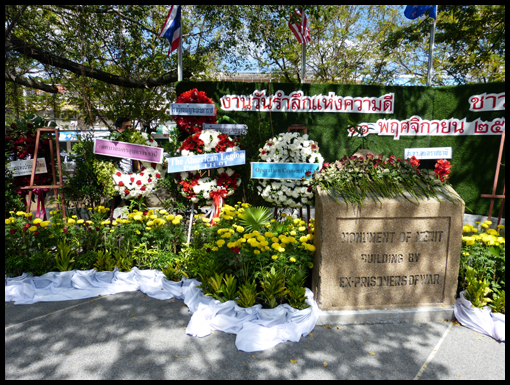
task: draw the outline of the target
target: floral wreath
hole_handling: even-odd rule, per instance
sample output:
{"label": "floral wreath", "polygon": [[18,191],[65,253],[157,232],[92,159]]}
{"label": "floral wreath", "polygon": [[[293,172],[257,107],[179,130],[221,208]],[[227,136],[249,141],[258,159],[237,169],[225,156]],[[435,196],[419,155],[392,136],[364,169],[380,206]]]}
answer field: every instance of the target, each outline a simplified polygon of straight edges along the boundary
{"label": "floral wreath", "polygon": [[[216,116],[198,116],[200,117],[175,115],[173,118],[176,123],[178,129],[187,136],[200,132],[204,123],[216,123]],[[199,91],[195,88],[181,94],[177,99],[176,103],[191,103],[214,104],[212,99],[207,97],[205,91]]]}
{"label": "floral wreath", "polygon": [[[215,210],[212,211],[218,211],[222,204],[222,200],[229,196],[231,196],[241,183],[238,173],[230,168],[219,167],[221,168],[211,170],[211,176],[204,176],[204,171],[195,171],[183,172],[176,174],[177,188],[180,194],[194,203],[209,205],[214,204]],[[198,154],[203,154],[223,152],[230,152],[240,150],[240,141],[234,140],[227,135],[214,130],[206,130],[196,133],[186,139],[179,148],[180,156],[192,156]]]}
{"label": "floral wreath", "polygon": [[[309,139],[307,134],[301,135],[296,132],[292,133],[282,133],[278,136],[267,141],[263,148],[259,149],[260,160],[271,163],[277,162],[282,163],[323,163],[323,158],[319,152],[319,148],[317,143]],[[259,180],[259,184],[257,188],[259,194],[266,202],[274,204],[276,207],[299,208],[312,203],[314,195],[311,184],[311,173],[300,180]]]}
{"label": "floral wreath", "polygon": [[[155,190],[158,180],[164,177],[167,169],[165,163],[161,164],[140,161],[141,166],[139,171],[126,174],[116,166],[115,171],[112,176],[114,188],[119,194],[122,199],[129,199],[145,197],[149,195]],[[134,136],[138,136],[137,133],[145,140],[147,146],[158,147],[157,143],[151,136],[146,133],[140,133],[136,131]],[[136,140],[129,140],[129,143],[140,144],[140,139]]]}

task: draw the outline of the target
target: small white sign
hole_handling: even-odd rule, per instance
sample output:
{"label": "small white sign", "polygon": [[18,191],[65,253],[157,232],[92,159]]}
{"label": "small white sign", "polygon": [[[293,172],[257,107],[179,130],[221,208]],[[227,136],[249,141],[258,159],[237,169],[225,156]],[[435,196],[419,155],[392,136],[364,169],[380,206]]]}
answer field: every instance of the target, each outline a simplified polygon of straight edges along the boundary
{"label": "small white sign", "polygon": [[195,103],[171,103],[171,107],[170,111],[171,115],[192,116],[216,116],[215,108],[215,104]]}
{"label": "small white sign", "polygon": [[228,135],[246,135],[248,130],[248,129],[247,125],[243,124],[210,124],[204,123],[203,125],[203,129],[205,130],[210,129],[215,130]]}
{"label": "small white sign", "polygon": [[406,159],[410,158],[414,156],[418,159],[422,160],[429,159],[452,159],[452,147],[436,147],[434,148],[413,148],[405,149],[405,153],[404,158]]}
{"label": "small white sign", "polygon": [[[32,171],[33,159],[28,160],[21,160],[13,161],[8,164],[8,169],[12,172],[14,177],[29,175],[31,175]],[[39,174],[48,173],[46,165],[45,158],[37,158],[37,164],[35,174]]]}

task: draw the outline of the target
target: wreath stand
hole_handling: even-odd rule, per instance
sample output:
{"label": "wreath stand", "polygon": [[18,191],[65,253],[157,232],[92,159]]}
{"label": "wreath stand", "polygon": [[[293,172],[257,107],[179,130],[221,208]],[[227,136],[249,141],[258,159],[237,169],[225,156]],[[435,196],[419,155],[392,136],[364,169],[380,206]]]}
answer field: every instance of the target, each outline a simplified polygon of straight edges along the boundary
{"label": "wreath stand", "polygon": [[[59,143],[59,132],[58,128],[45,127],[37,129],[35,145],[35,151],[33,161],[30,185],[20,188],[23,190],[29,190],[26,212],[29,213],[31,205],[32,195],[35,189],[45,189],[43,188],[53,189],[55,198],[58,199],[58,189],[62,189],[63,185],[62,178],[62,172]],[[46,132],[50,133],[50,138],[49,142],[51,163],[53,181],[53,185],[35,186],[34,184],[38,150],[40,142],[40,132]],[[51,133],[54,134],[56,141],[57,163],[59,174],[59,185],[56,181],[55,163],[54,158],[53,141],[51,137]],[[63,218],[66,218],[66,214],[64,200],[64,196],[62,191],[60,191]],[[58,202],[57,204],[57,210],[58,208]]]}
{"label": "wreath stand", "polygon": [[[287,132],[291,132],[291,130],[305,131],[303,132],[307,135],[307,127],[303,125],[299,124],[293,124],[293,125],[287,128]],[[306,205],[307,209],[307,229],[309,233],[310,231],[310,205]],[[299,210],[300,217],[303,218],[303,214],[302,207],[300,207]],[[276,217],[277,212],[277,208],[275,208],[274,218],[275,217]]]}
{"label": "wreath stand", "polygon": [[501,138],[499,151],[497,163],[492,192],[492,194],[481,194],[480,198],[490,198],[490,204],[488,216],[489,222],[491,219],[495,199],[502,199],[499,212],[497,225],[500,225],[502,217],[505,200],[505,186],[503,186],[503,193],[500,195],[496,194],[496,192],[499,176],[500,169],[505,140],[505,131],[503,131]]}

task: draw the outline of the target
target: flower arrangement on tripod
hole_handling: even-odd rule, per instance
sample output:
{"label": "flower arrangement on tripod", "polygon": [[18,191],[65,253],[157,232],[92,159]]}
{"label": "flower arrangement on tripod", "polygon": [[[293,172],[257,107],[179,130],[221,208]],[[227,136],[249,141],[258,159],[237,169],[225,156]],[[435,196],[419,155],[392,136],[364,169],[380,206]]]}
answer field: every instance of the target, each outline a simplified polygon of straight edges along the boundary
{"label": "flower arrangement on tripod", "polygon": [[[223,204],[220,201],[233,194],[242,182],[238,173],[230,168],[219,167],[221,168],[211,170],[211,176],[208,176],[208,170],[183,172],[176,174],[177,189],[181,195],[195,203],[205,205],[209,205],[213,202],[218,209]],[[240,142],[231,138],[227,135],[214,130],[205,130],[196,133],[186,139],[179,148],[180,156],[192,156],[200,154],[209,154],[225,152],[240,151]]]}
{"label": "flower arrangement on tripod", "polygon": [[[319,151],[319,145],[314,141],[310,140],[307,134],[295,133],[282,133],[275,137],[267,141],[263,148],[259,148],[259,156],[262,161],[273,163],[323,163],[323,158]],[[257,189],[259,194],[265,201],[278,207],[293,208],[299,208],[313,203],[314,194],[311,185],[311,175],[307,175],[300,180],[287,180],[281,179],[265,180],[260,180]]]}
{"label": "flower arrangement on tripod", "polygon": [[[114,190],[120,195],[122,199],[131,199],[145,197],[151,194],[156,188],[157,182],[166,175],[167,166],[165,163],[161,164],[140,161],[141,166],[139,171],[133,172],[127,174],[117,167],[115,167],[115,171],[112,176]],[[158,147],[157,143],[148,133],[141,133],[138,131],[128,130],[121,134],[117,132],[112,133],[111,140],[121,141],[129,143],[154,147]]]}
{"label": "flower arrangement on tripod", "polygon": [[[204,123],[216,123],[216,116],[193,116],[177,115],[172,117],[176,123],[177,127],[185,136],[194,134],[200,132]],[[207,96],[204,91],[198,91],[196,88],[183,93],[177,97],[177,103],[185,103],[189,104],[193,103],[210,104],[214,104],[213,100]]]}

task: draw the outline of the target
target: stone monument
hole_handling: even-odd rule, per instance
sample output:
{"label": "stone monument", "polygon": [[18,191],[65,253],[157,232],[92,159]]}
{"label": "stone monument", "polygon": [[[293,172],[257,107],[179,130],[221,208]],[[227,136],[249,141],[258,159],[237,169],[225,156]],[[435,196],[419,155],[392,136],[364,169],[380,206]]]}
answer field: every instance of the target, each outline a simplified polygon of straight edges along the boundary
{"label": "stone monument", "polygon": [[[322,311],[357,311],[368,315],[367,322],[390,322],[392,317],[401,310],[404,315],[402,321],[416,320],[411,313],[416,312],[444,310],[438,317],[445,317],[455,304],[458,279],[464,209],[464,203],[454,190],[449,187],[454,203],[440,195],[440,202],[436,199],[421,199],[418,205],[402,197],[391,199],[381,199],[381,203],[366,199],[363,207],[345,203],[342,198],[336,198],[338,203],[326,192],[319,188],[316,195],[315,218],[315,251],[312,285],[314,297]],[[379,317],[385,311],[389,318]],[[431,320],[435,317],[425,317],[424,320]]]}

